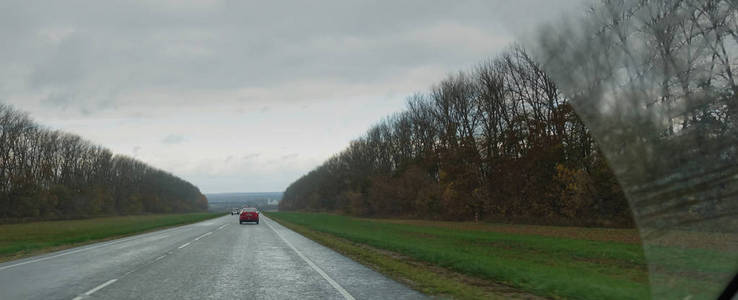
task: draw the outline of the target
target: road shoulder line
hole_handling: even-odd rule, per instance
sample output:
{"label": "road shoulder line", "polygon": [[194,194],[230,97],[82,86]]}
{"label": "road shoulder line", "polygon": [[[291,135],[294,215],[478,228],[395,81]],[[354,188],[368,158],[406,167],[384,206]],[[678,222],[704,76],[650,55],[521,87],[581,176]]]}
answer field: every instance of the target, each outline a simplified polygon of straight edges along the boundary
{"label": "road shoulder line", "polygon": [[269,222],[265,222],[266,225],[276,233],[279,238],[283,241],[301,258],[312,268],[318,273],[332,286],[347,300],[356,300],[353,296],[334,280],[319,267],[303,254],[268,223],[272,223],[270,219]]}

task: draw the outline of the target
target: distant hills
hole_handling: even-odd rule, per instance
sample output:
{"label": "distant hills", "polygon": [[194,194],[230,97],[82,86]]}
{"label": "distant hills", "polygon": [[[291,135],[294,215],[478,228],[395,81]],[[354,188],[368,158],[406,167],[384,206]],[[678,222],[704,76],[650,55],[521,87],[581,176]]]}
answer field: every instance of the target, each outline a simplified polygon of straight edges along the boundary
{"label": "distant hills", "polygon": [[279,202],[282,198],[283,192],[243,192],[241,193],[216,193],[206,194],[209,203],[240,201],[263,199],[268,199],[273,200]]}
{"label": "distant hills", "polygon": [[230,211],[231,209],[243,207],[256,207],[265,210],[275,209],[282,198],[283,192],[251,192],[249,193],[243,192],[241,193],[217,193],[205,194],[208,200],[210,211]]}

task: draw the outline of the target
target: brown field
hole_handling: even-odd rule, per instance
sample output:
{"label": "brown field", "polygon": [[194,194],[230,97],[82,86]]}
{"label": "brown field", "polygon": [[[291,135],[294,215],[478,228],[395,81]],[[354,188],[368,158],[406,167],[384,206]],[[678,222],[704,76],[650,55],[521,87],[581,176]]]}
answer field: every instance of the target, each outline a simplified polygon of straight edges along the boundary
{"label": "brown field", "polygon": [[364,219],[376,222],[383,222],[397,224],[403,224],[446,228],[464,230],[469,230],[517,234],[535,235],[552,237],[567,238],[597,241],[608,241],[635,244],[641,244],[640,236],[637,229],[601,228],[558,226],[525,225],[515,224],[460,222],[436,221],[400,219]]}

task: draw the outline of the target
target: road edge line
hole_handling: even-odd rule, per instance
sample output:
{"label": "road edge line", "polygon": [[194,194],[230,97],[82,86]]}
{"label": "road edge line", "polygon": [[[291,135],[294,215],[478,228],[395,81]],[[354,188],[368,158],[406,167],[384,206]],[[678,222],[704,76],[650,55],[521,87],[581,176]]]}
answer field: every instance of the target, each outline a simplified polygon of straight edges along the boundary
{"label": "road edge line", "polygon": [[286,239],[273,227],[269,224],[271,221],[269,218],[269,222],[264,223],[273,231],[301,258],[312,268],[318,273],[346,299],[349,300],[355,300],[355,298],[346,290],[319,267],[302,253]]}

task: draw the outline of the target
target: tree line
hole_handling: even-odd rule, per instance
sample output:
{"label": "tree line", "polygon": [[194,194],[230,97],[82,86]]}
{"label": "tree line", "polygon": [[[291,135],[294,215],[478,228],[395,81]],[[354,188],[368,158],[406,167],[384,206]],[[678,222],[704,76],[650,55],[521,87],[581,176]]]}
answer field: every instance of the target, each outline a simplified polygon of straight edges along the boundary
{"label": "tree line", "polygon": [[406,109],[379,122],[344,150],[286,188],[280,209],[330,210],[365,216],[405,216],[457,220],[502,220],[561,224],[626,226],[634,223],[629,206],[634,208],[639,225],[655,228],[734,218],[736,211],[736,152],[738,109],[735,67],[738,46],[738,6],[731,0],[601,0],[587,8],[584,16],[541,29],[533,55],[518,45],[469,71],[451,75],[426,92],[408,98]]}
{"label": "tree line", "polygon": [[429,92],[416,94],[408,99],[406,109],[383,120],[369,129],[365,135],[351,142],[347,148],[289,186],[280,205],[280,209],[334,210],[362,216],[407,216],[453,220],[478,220],[487,219],[532,222],[579,224],[631,225],[632,220],[625,197],[591,135],[554,82],[523,47],[517,46],[469,71],[452,75],[434,86]]}
{"label": "tree line", "polygon": [[106,148],[91,143],[76,135],[42,127],[29,118],[27,114],[0,103],[0,219],[8,221],[34,219],[53,219],[86,217],[104,215],[121,215],[147,213],[167,213],[201,211],[207,209],[207,200],[194,185],[169,173],[152,167],[131,157],[116,155]]}

